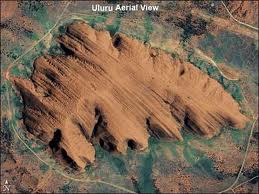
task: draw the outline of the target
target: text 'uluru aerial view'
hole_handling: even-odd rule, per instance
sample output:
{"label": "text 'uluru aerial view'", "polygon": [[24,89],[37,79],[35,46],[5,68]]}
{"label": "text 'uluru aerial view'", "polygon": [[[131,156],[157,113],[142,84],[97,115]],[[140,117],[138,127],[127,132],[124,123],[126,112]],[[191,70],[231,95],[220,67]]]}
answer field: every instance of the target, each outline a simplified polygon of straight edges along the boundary
{"label": "text 'uluru aerial view'", "polygon": [[91,1],[1,1],[1,193],[259,193],[259,181],[258,76],[258,1],[121,1],[117,0]]}

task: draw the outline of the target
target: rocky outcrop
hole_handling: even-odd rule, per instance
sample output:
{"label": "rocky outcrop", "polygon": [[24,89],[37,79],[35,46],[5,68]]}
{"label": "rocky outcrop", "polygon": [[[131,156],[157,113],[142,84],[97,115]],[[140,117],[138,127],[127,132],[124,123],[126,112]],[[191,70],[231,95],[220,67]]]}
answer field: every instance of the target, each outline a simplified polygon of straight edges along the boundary
{"label": "rocky outcrop", "polygon": [[217,81],[213,80],[190,63],[184,63],[157,49],[151,48],[136,40],[130,38],[122,34],[118,34],[113,37],[106,31],[96,31],[84,23],[77,22],[68,26],[66,34],[58,39],[67,52],[67,56],[55,56],[45,55],[36,59],[34,65],[34,71],[30,81],[19,78],[15,78],[15,83],[21,94],[24,102],[24,123],[29,131],[50,145],[54,151],[61,150],[63,154],[83,169],[88,162],[94,162],[95,152],[92,142],[97,141],[105,149],[124,153],[128,147],[132,149],[143,150],[148,147],[148,139],[150,135],[159,138],[183,140],[180,130],[183,126],[210,138],[219,131],[222,126],[229,125],[240,128],[244,127],[247,120],[239,111],[239,106]]}

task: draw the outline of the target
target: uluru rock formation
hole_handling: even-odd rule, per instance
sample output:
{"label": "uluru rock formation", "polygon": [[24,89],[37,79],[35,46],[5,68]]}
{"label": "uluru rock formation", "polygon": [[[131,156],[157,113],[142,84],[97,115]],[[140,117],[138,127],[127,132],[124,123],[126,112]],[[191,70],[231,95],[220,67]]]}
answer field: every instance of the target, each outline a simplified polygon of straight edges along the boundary
{"label": "uluru rock formation", "polygon": [[138,41],[119,33],[112,37],[107,31],[97,31],[81,21],[68,25],[67,32],[57,40],[64,46],[67,56],[55,56],[45,55],[36,59],[34,63],[34,71],[30,81],[15,77],[15,83],[22,96],[24,103],[24,123],[29,131],[50,145],[52,149],[59,150],[83,169],[88,162],[93,162],[95,158],[95,150],[93,146],[93,140],[99,142],[102,147],[111,151],[125,152],[128,148],[140,150],[147,148],[149,136],[172,139],[183,140],[180,131],[183,126],[210,138],[226,125],[230,125],[239,128],[244,128],[247,118],[239,112],[239,106],[230,95],[224,90],[220,84],[191,64],[174,59],[168,54],[158,49],[151,48]]}

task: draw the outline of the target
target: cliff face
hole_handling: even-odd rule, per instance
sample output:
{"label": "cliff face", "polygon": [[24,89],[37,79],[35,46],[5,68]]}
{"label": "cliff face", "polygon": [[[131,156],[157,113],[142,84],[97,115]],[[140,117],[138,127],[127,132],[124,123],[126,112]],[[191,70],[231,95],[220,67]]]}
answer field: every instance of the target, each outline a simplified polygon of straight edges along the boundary
{"label": "cliff face", "polygon": [[183,126],[210,138],[219,131],[222,126],[229,125],[239,128],[243,128],[247,119],[239,111],[239,106],[228,93],[226,93],[219,83],[209,77],[191,64],[172,59],[169,55],[159,50],[147,47],[140,42],[132,39],[122,34],[118,34],[112,38],[107,31],[96,31],[84,23],[73,23],[68,28],[66,34],[58,39],[67,51],[67,56],[51,56],[47,55],[39,57],[34,64],[34,70],[31,81],[16,78],[15,83],[21,94],[24,101],[24,122],[30,132],[50,145],[54,151],[60,150],[63,154],[83,169],[88,162],[94,162],[95,152],[92,142],[97,140],[102,147],[111,151],[118,151],[124,153],[128,148],[142,150],[148,146],[148,139],[150,135],[160,138],[183,140],[180,131]]}

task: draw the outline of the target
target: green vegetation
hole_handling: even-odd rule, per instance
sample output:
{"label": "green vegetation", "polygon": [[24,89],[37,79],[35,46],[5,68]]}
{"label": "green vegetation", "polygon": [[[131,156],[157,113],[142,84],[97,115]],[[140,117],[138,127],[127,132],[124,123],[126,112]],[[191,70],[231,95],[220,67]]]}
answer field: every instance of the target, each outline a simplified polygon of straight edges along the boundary
{"label": "green vegetation", "polygon": [[1,163],[5,161],[8,157],[9,154],[10,156],[10,151],[13,145],[14,139],[13,134],[10,128],[10,124],[9,120],[5,117],[1,117],[1,127],[0,132],[1,140],[0,138],[1,144],[1,154],[0,161]]}
{"label": "green vegetation", "polygon": [[234,81],[230,81],[226,79],[223,79],[222,82],[219,82],[223,85],[224,89],[228,91],[236,101],[240,103],[241,102],[244,100],[244,97],[243,97],[241,89],[238,83]]}
{"label": "green vegetation", "polygon": [[4,115],[4,113],[8,107],[7,108],[8,104],[7,101],[7,97],[6,93],[7,95],[6,91],[7,93],[7,88],[10,88],[10,81],[2,80],[1,81],[1,107],[2,115]]}
{"label": "green vegetation", "polygon": [[121,17],[118,13],[116,16],[116,17],[111,25],[107,25],[106,28],[106,30],[108,30],[112,36],[117,33],[120,29],[121,21]]}
{"label": "green vegetation", "polygon": [[203,156],[203,153],[189,145],[190,144],[185,144],[183,152],[183,154],[187,162],[193,165]]}
{"label": "green vegetation", "polygon": [[109,13],[107,12],[99,12],[97,13],[101,15],[99,16],[108,17],[109,15]]}
{"label": "green vegetation", "polygon": [[53,42],[52,42],[51,46],[48,51],[48,53],[51,55],[55,55],[53,56],[58,55],[64,55],[65,53],[63,49],[61,47],[59,43]]}
{"label": "green vegetation", "polygon": [[43,1],[23,1],[21,4],[21,8],[24,14],[29,17],[37,21],[42,25],[46,28],[44,29],[50,29],[52,25],[50,22],[48,15],[48,11],[46,6],[45,6]]}
{"label": "green vegetation", "polygon": [[22,118],[22,112],[20,110],[16,110],[18,111],[15,111],[14,115],[17,120],[21,120]]}
{"label": "green vegetation", "polygon": [[46,52],[46,48],[44,44],[41,41],[37,46],[20,60],[20,62],[23,66],[20,67],[22,68],[18,68],[18,65],[14,66],[11,70],[12,75],[18,76],[21,77],[28,79],[31,75],[31,74],[33,67],[33,63],[36,58],[41,55],[45,52]]}
{"label": "green vegetation", "polygon": [[117,14],[119,18],[121,18],[125,16],[129,11],[118,11]]}
{"label": "green vegetation", "polygon": [[144,25],[145,31],[144,38],[144,42],[149,42],[150,38],[150,34],[153,32],[153,28],[152,21],[149,15],[146,14],[144,20]]}
{"label": "green vegetation", "polygon": [[33,148],[33,150],[35,153],[39,153],[43,151],[45,151],[47,146],[45,145],[37,145],[37,146]]}
{"label": "green vegetation", "polygon": [[21,97],[16,95],[13,95],[12,98],[12,102],[14,107],[19,108],[23,106]]}
{"label": "green vegetation", "polygon": [[149,148],[146,152],[139,154],[139,158],[137,163],[139,164],[137,167],[137,178],[138,182],[137,184],[138,190],[142,193],[154,193],[156,192],[153,179],[152,177],[153,167],[153,163],[157,160],[156,151],[158,149],[159,145],[160,142],[156,139],[152,137],[150,137],[149,140]]}
{"label": "green vegetation", "polygon": [[14,66],[11,71],[11,74],[15,76],[19,76],[21,73],[19,69],[19,67],[15,66]]}
{"label": "green vegetation", "polygon": [[241,103],[244,98],[242,94],[241,89],[238,83],[238,82],[230,80],[225,79],[220,73],[217,67],[211,65],[195,56],[192,52],[188,57],[189,62],[190,62],[214,79],[218,81],[224,88],[226,91],[230,93],[235,100],[239,103]]}
{"label": "green vegetation", "polygon": [[112,154],[103,149],[98,145],[95,146],[96,154],[96,158],[98,158],[100,160],[104,161],[110,165],[111,169],[115,171],[117,173],[121,175],[124,175],[128,173],[128,171],[126,167],[125,162],[122,156],[120,155]]}
{"label": "green vegetation", "polygon": [[[123,30],[123,34],[124,33],[131,37],[135,39],[137,39],[145,43],[151,42],[150,41],[151,35],[154,29],[152,20],[150,16],[151,15],[146,14],[143,19],[143,26],[141,26],[137,24],[136,25],[134,29],[127,30]],[[173,51],[167,51],[170,53]]]}
{"label": "green vegetation", "polygon": [[61,35],[65,33],[66,31],[67,26],[66,25],[62,25],[58,27],[58,31],[59,35]]}
{"label": "green vegetation", "polygon": [[[25,143],[29,146],[31,150],[36,153],[40,153],[46,150],[47,145],[39,144],[38,145],[34,139],[32,139],[28,138],[26,134],[23,130],[25,130],[26,129],[16,128],[18,126],[15,126],[17,133],[19,133],[19,136],[21,136]],[[32,152],[26,147],[21,143],[22,146],[17,146],[17,148],[20,154],[32,154]],[[14,122],[18,121],[15,119],[13,119]],[[43,166],[42,168],[44,168]]]}
{"label": "green vegetation", "polygon": [[37,34],[35,32],[31,31],[25,31],[24,33],[26,37],[30,38],[32,40],[36,40],[34,41],[39,40],[39,38]]}
{"label": "green vegetation", "polygon": [[5,92],[6,94],[7,88],[8,87],[10,87],[10,82],[8,86],[8,81],[1,81],[1,90],[0,88],[1,97]]}
{"label": "green vegetation", "polygon": [[139,162],[140,162],[140,165],[137,170],[138,170],[138,189],[139,189],[141,193],[155,193],[155,189],[154,184],[152,178],[152,173],[153,159],[152,154],[150,151],[149,153],[145,153]]}
{"label": "green vegetation", "polygon": [[41,163],[40,165],[40,169],[43,173],[44,175],[49,169],[48,165],[44,164],[46,163]]}
{"label": "green vegetation", "polygon": [[198,175],[199,176],[211,177],[213,178],[222,179],[223,177],[223,175],[215,170],[213,162],[211,159],[204,155],[204,156],[199,159],[191,168],[186,171],[191,171],[193,173]]}
{"label": "green vegetation", "polygon": [[48,47],[48,54],[56,56],[54,55],[65,55],[65,51],[62,48],[60,44],[56,41],[59,36],[64,35],[67,29],[67,26],[71,24],[71,21],[67,21],[69,22],[66,22],[59,26],[57,31],[53,31],[55,32],[51,35],[53,36],[52,39],[51,44],[49,49]]}
{"label": "green vegetation", "polygon": [[242,130],[235,128],[230,127],[230,128],[224,130],[228,130],[228,132],[230,135],[232,139],[232,140],[235,144],[235,145],[239,147],[239,146],[243,146],[248,136],[249,132],[248,130]]}
{"label": "green vegetation", "polygon": [[29,73],[25,68],[19,69],[19,67],[18,66],[14,66],[11,70],[11,74],[15,76],[17,76],[25,78],[29,78],[30,74]]}
{"label": "green vegetation", "polygon": [[60,188],[61,193],[72,193],[70,191],[71,189],[70,182],[66,183],[65,183],[62,188]]}
{"label": "green vegetation", "polygon": [[5,145],[6,146],[11,146],[12,143],[14,139],[14,137],[10,127],[10,121],[5,117],[1,117],[1,143],[2,141]]}
{"label": "green vegetation", "polygon": [[15,45],[15,46],[7,55],[7,57],[14,59],[14,60],[18,58],[22,53],[22,47],[19,45]]}
{"label": "green vegetation", "polygon": [[181,146],[183,146],[183,155],[186,161],[193,166],[194,164],[195,166],[196,162],[200,160],[204,155],[204,153],[195,148],[189,144],[190,141],[196,139],[198,140],[199,138],[199,136],[195,134],[194,134],[188,130],[184,129],[182,129],[182,135],[184,138],[184,140],[178,144]]}
{"label": "green vegetation", "polygon": [[31,71],[33,64],[32,66],[33,62],[33,59],[31,59],[31,56],[28,55],[24,56],[21,60],[21,64],[23,64],[24,65],[26,69],[30,69]]}
{"label": "green vegetation", "polygon": [[172,52],[171,55],[174,59],[179,59],[180,57],[178,53],[174,52]]}
{"label": "green vegetation", "polygon": [[218,178],[222,175],[216,171],[212,160],[206,156],[206,154],[188,143],[192,140],[196,140],[204,144],[212,146],[212,140],[204,140],[204,138],[185,130],[182,131],[184,139],[181,145],[183,146],[183,153],[185,160],[192,166],[187,169],[187,172],[191,172],[192,173],[197,174],[200,176],[206,176],[214,178]]}
{"label": "green vegetation", "polygon": [[[154,147],[155,153],[158,153],[160,154],[163,153],[163,149],[166,148],[168,148],[176,159],[177,158],[179,157],[179,152],[178,154],[177,148],[181,143],[182,142],[172,141],[167,141],[159,140],[161,141],[157,142],[155,149]],[[157,154],[155,154],[157,155],[159,154]]]}
{"label": "green vegetation", "polygon": [[246,37],[243,37],[227,31],[225,31],[216,36],[215,36],[211,34],[206,34],[205,38],[200,41],[200,46],[201,50],[203,50],[207,52],[212,52],[213,54],[213,60],[214,60],[218,63],[222,63],[229,64],[235,67],[239,68],[243,68],[247,69],[248,67],[252,69],[252,70],[256,72],[258,71],[258,66],[255,64],[258,64],[258,49],[254,40]]}
{"label": "green vegetation", "polygon": [[85,168],[85,172],[88,176],[89,175],[93,174],[95,169],[94,169],[93,165],[87,165]]}
{"label": "green vegetation", "polygon": [[106,21],[107,19],[107,17],[105,16],[99,15],[101,16],[87,16],[86,20],[87,20],[89,25],[94,28],[97,23],[102,23]]}

